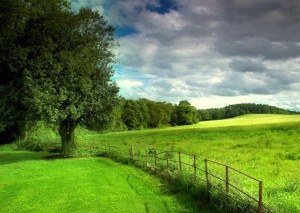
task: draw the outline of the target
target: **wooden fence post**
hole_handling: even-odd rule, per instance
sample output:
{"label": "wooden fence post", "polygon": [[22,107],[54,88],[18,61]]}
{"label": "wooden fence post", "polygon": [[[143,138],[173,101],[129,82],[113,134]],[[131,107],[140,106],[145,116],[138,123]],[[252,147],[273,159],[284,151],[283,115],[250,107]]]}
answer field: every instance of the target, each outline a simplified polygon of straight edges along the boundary
{"label": "wooden fence post", "polygon": [[145,157],[146,159],[145,158],[146,163],[146,167],[148,167],[148,150],[146,148],[146,153]]}
{"label": "wooden fence post", "polygon": [[179,162],[179,167],[180,173],[182,171],[182,167],[181,154],[182,153],[178,152]]}
{"label": "wooden fence post", "polygon": [[207,159],[205,159],[205,169],[206,179],[207,187],[210,187],[209,179],[208,174],[208,168]]}
{"label": "wooden fence post", "polygon": [[194,173],[194,177],[196,180],[197,176],[197,168],[196,161],[196,157],[194,154],[193,158],[194,162],[193,160]]}
{"label": "wooden fence post", "polygon": [[168,151],[166,151],[166,164],[167,170],[169,167],[168,155]]}
{"label": "wooden fence post", "polygon": [[131,158],[133,161],[134,157],[134,148],[132,144],[131,147],[131,152],[130,150],[131,154]]}
{"label": "wooden fence post", "polygon": [[261,181],[259,181],[259,202],[258,209],[258,213],[262,213],[263,212],[262,197],[262,186],[263,182]]}
{"label": "wooden fence post", "polygon": [[156,170],[157,166],[157,156],[156,149],[154,149],[154,167]]}
{"label": "wooden fence post", "polygon": [[140,148],[138,151],[138,164],[140,167]]}

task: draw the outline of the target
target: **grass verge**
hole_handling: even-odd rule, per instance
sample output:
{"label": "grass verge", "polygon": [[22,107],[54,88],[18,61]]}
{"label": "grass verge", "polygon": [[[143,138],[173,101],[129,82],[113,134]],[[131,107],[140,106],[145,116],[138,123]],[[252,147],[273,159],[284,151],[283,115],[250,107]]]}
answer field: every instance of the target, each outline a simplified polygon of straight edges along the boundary
{"label": "grass verge", "polygon": [[191,200],[187,194],[181,192],[171,193],[168,187],[149,175],[137,169],[114,162],[110,160],[97,157],[64,159],[43,159],[49,154],[42,152],[35,153],[26,151],[0,151],[0,212],[110,212],[212,212],[208,210],[202,210]]}

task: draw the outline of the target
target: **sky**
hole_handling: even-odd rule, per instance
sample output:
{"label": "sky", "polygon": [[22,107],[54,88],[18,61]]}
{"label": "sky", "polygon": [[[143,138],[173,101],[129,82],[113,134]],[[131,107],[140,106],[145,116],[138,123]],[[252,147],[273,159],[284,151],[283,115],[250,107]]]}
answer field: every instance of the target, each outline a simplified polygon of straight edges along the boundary
{"label": "sky", "polygon": [[100,12],[116,29],[115,35],[120,45],[117,49],[118,57],[118,62],[115,66],[115,79],[120,88],[120,94],[127,98],[146,98],[151,100],[177,103],[182,100],[187,100],[198,109],[222,107],[232,104],[243,103],[260,103],[272,105],[288,109],[300,111],[300,0],[294,0],[72,0],[72,6],[75,10],[83,6],[88,6]]}

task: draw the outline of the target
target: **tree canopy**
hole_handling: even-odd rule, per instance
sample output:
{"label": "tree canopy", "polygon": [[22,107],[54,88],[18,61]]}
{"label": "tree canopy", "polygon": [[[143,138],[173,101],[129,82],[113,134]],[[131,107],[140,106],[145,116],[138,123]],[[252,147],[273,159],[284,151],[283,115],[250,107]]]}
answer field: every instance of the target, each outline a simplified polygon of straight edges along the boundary
{"label": "tree canopy", "polygon": [[[112,81],[114,58],[114,48],[116,44],[113,34],[114,30],[97,11],[87,8],[82,8],[76,13],[71,11],[68,2],[61,0],[41,1],[37,2],[33,0],[23,1],[13,0],[14,3],[8,3],[6,7],[10,10],[1,10],[1,18],[7,20],[1,33],[1,49],[0,55],[1,59],[1,77],[1,91],[9,91],[1,96],[1,101],[8,103],[4,111],[12,121],[7,120],[2,125],[4,129],[18,122],[18,126],[23,127],[28,122],[40,119],[59,125],[59,132],[62,139],[63,152],[64,156],[71,155],[75,148],[74,133],[75,128],[80,124],[88,128],[99,129],[104,128],[109,122],[111,118],[111,113],[117,101],[118,86]],[[20,26],[20,30],[15,31],[8,42],[2,42],[5,38],[5,33],[9,33],[9,27],[14,27],[14,23]],[[13,4],[18,4],[27,16],[18,15],[18,9]],[[9,98],[12,103],[6,102]]]}

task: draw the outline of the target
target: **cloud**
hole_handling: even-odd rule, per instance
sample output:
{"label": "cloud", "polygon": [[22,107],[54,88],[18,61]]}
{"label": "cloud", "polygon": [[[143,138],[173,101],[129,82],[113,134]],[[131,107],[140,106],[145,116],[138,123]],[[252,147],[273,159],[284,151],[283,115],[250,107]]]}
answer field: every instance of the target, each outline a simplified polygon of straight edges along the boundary
{"label": "cloud", "polygon": [[[203,109],[214,108],[222,107],[233,104],[246,103],[255,103],[268,104],[273,106],[277,106],[283,108],[291,110],[299,110],[300,103],[299,99],[294,99],[293,101],[289,100],[286,99],[286,93],[282,93],[278,95],[276,99],[274,99],[274,96],[270,95],[260,95],[238,96],[230,97],[224,96],[226,97],[220,96],[213,96],[199,97],[192,99],[189,100],[191,104],[195,106],[199,109]],[[293,92],[292,97],[295,98],[300,98],[298,97],[300,96]]]}
{"label": "cloud", "polygon": [[266,38],[254,37],[249,38],[245,38],[244,40],[234,40],[236,41],[229,40],[225,41],[221,39],[217,41],[216,48],[217,51],[224,55],[233,56],[244,56],[260,58],[273,60],[280,59],[286,59],[298,57],[300,56],[300,47],[298,43],[288,42],[283,41],[279,42],[272,42]]}
{"label": "cloud", "polygon": [[[227,1],[209,0],[169,1],[171,7],[159,0],[103,0],[99,3],[95,0],[91,0],[87,3],[101,9],[112,24],[128,32],[118,38],[120,45],[119,67],[116,77],[118,83],[124,96],[134,98],[145,98],[175,102],[182,100],[208,100],[213,105],[225,104],[240,102],[252,102],[275,103],[286,107],[297,108],[300,98],[297,92],[300,88],[298,81],[300,77],[300,26],[300,1],[294,0],[277,1],[271,0],[231,0]],[[76,0],[77,4],[81,5],[84,1]]]}
{"label": "cloud", "polygon": [[235,71],[242,72],[263,72],[269,69],[264,65],[262,63],[251,60],[237,60],[235,59],[229,63],[229,67]]}
{"label": "cloud", "polygon": [[139,81],[125,80],[119,80],[118,83],[119,86],[125,88],[131,88],[143,86],[143,82]]}

